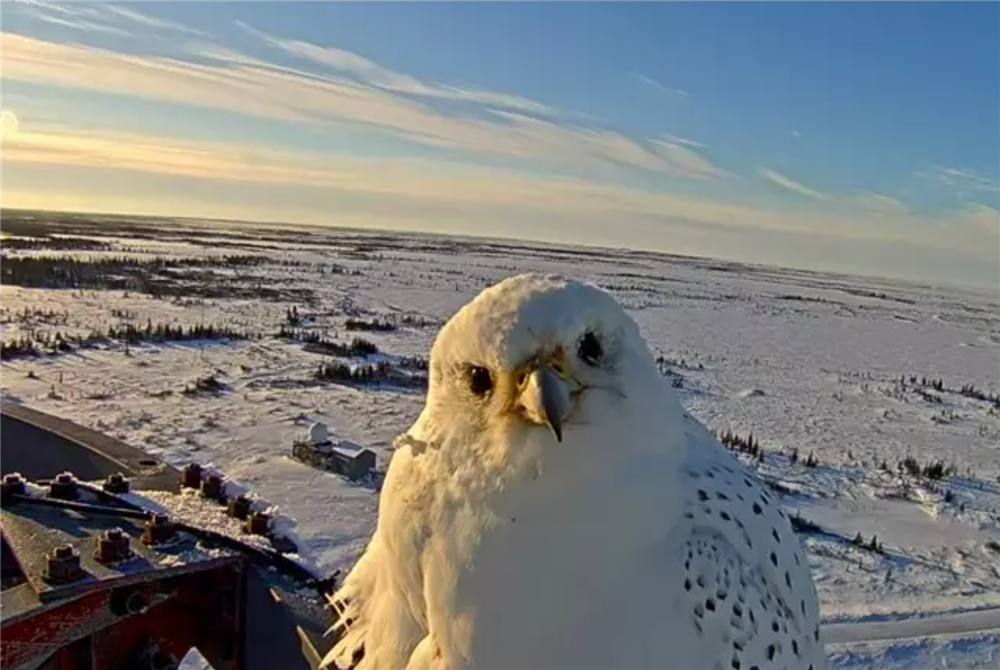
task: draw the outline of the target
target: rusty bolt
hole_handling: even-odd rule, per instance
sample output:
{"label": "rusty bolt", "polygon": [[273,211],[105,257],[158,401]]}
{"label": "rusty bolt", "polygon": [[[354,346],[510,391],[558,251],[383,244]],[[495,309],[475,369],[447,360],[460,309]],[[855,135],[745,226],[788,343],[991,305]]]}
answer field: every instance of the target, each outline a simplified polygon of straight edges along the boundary
{"label": "rusty bolt", "polygon": [[50,496],[59,499],[74,499],[78,496],[77,489],[77,483],[75,478],[71,472],[65,472],[56,476],[50,484]]}
{"label": "rusty bolt", "polygon": [[3,476],[3,482],[15,486],[19,485],[23,487],[25,482],[23,478],[20,474],[15,472]]}
{"label": "rusty bolt", "polygon": [[227,514],[232,517],[241,520],[245,520],[250,513],[251,501],[243,495],[240,495],[233,499],[229,500],[227,508]]}
{"label": "rusty bolt", "polygon": [[251,512],[248,516],[244,528],[244,532],[256,535],[266,535],[269,529],[270,515],[262,512]]}
{"label": "rusty bolt", "polygon": [[192,463],[185,466],[181,474],[181,486],[187,488],[192,488],[196,489],[200,488],[202,473],[202,469],[198,463]]}
{"label": "rusty bolt", "polygon": [[19,473],[11,473],[4,476],[2,482],[0,482],[0,500],[6,502],[10,500],[13,495],[26,495],[26,489],[25,482]]}
{"label": "rusty bolt", "polygon": [[48,557],[46,575],[48,581],[56,584],[72,582],[83,576],[79,554],[72,545],[65,545],[55,548]]}
{"label": "rusty bolt", "polygon": [[116,494],[121,494],[129,492],[130,487],[129,482],[121,472],[110,474],[102,485],[103,490],[109,493]]}
{"label": "rusty bolt", "polygon": [[172,540],[176,533],[176,526],[172,523],[167,515],[154,513],[150,513],[145,523],[145,530],[140,539],[144,544],[153,545],[163,544]]}
{"label": "rusty bolt", "polygon": [[128,537],[121,528],[111,528],[102,535],[95,538],[95,548],[94,557],[97,561],[107,564],[115,563],[126,560],[130,557],[132,553],[129,546],[129,541]]}
{"label": "rusty bolt", "polygon": [[201,481],[201,494],[203,497],[221,502],[225,502],[225,494],[222,479],[219,475],[209,475]]}

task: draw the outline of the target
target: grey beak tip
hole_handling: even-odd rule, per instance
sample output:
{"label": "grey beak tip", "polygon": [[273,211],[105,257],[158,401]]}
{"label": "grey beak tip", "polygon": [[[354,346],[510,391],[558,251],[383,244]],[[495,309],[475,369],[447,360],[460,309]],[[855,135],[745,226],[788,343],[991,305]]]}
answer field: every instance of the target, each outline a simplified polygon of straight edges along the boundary
{"label": "grey beak tip", "polygon": [[552,430],[558,443],[562,443],[562,431],[561,427],[552,426]]}

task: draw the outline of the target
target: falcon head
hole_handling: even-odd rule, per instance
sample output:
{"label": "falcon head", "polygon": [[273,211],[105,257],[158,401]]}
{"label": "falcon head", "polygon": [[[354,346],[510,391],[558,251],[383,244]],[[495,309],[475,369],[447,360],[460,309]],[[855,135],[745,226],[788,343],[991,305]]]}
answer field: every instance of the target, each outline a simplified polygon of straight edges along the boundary
{"label": "falcon head", "polygon": [[593,286],[551,275],[527,274],[511,277],[487,289],[458,311],[442,329],[432,349],[428,408],[448,415],[448,422],[458,422],[468,431],[489,431],[499,428],[518,438],[541,439],[572,444],[578,428],[617,424],[669,392],[635,323],[609,294]]}

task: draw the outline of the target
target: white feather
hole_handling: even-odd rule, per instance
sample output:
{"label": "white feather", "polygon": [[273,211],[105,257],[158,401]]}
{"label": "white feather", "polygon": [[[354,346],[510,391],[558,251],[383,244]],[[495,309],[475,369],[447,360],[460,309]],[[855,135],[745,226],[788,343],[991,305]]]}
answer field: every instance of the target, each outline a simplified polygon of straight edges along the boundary
{"label": "white feather", "polygon": [[[483,292],[454,316],[438,336],[431,355],[431,381],[424,411],[409,432],[398,441],[381,494],[378,524],[371,543],[334,599],[348,601],[339,623],[351,621],[326,660],[346,669],[359,648],[365,651],[358,670],[461,669],[716,668],[824,667],[816,593],[801,549],[779,507],[701,425],[685,415],[672,390],[663,381],[636,325],[609,295],[589,285],[533,274],[511,278]],[[556,350],[569,358],[574,380],[586,388],[566,422],[563,441],[519,416],[506,382],[524,362]],[[468,365],[487,366],[498,384],[489,398],[477,399],[467,389]],[[600,365],[591,366],[573,356],[583,332],[596,332],[605,350]]]}

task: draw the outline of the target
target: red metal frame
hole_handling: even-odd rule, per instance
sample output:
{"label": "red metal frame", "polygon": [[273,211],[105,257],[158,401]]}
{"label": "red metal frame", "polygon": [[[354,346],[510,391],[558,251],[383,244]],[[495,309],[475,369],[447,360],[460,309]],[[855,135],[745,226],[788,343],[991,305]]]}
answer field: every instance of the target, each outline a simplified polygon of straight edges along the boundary
{"label": "red metal frame", "polygon": [[240,561],[228,565],[144,582],[129,588],[140,591],[149,604],[146,610],[133,614],[112,612],[112,587],[43,607],[0,628],[0,667],[11,668],[49,657],[41,667],[45,670],[124,670],[135,667],[153,667],[141,659],[159,651],[164,658],[180,659],[195,646],[216,670],[240,670],[244,665],[243,616],[245,608],[245,565]]}

